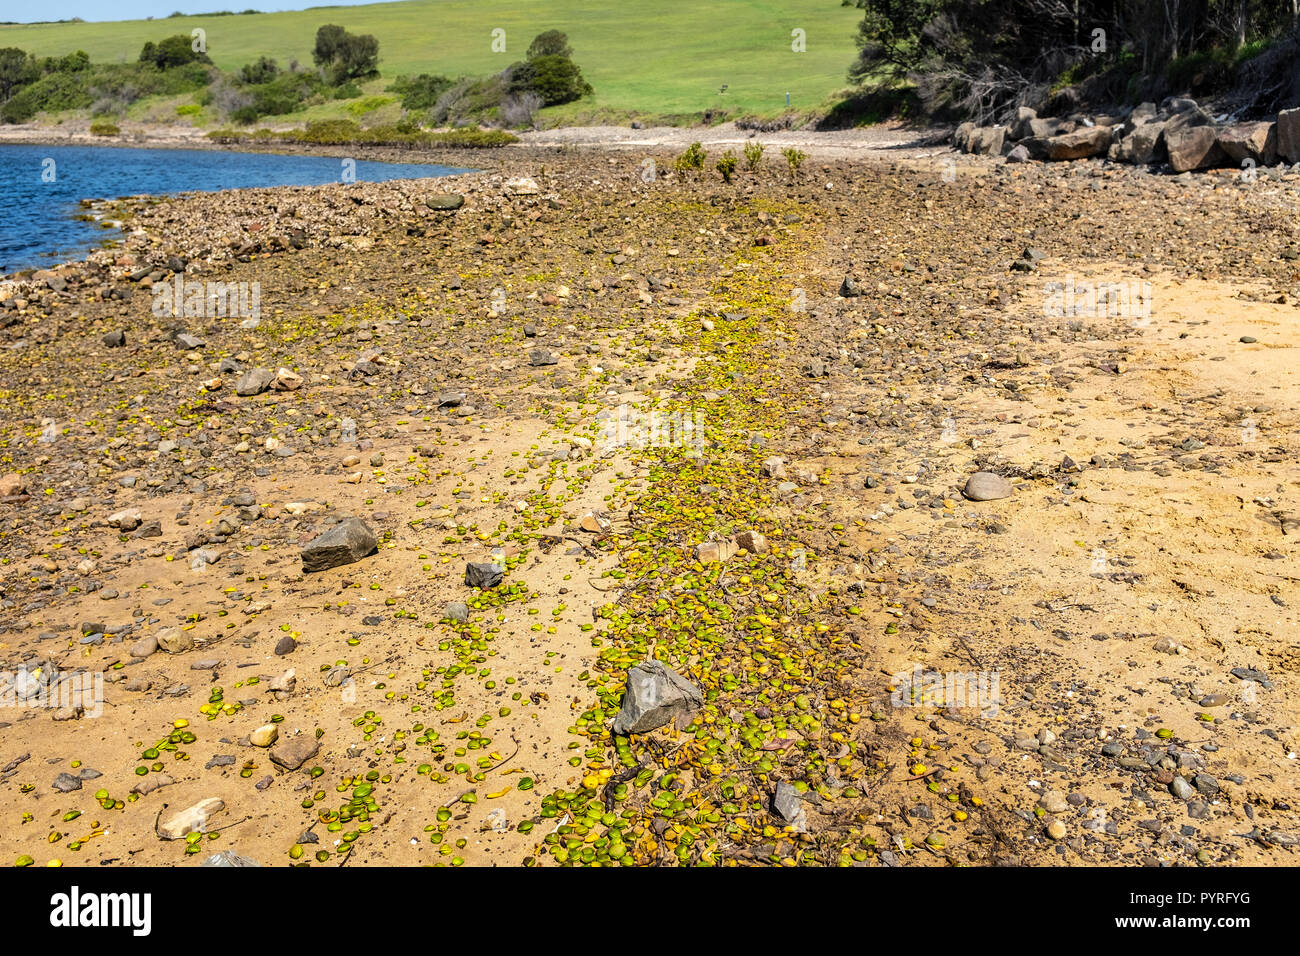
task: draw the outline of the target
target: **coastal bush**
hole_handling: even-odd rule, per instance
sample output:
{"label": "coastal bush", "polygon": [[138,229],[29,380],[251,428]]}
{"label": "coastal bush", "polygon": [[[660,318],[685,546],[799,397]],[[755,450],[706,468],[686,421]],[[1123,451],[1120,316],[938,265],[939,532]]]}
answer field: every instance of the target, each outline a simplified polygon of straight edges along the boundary
{"label": "coastal bush", "polygon": [[526,54],[527,60],[533,60],[542,56],[560,56],[570,59],[574,53],[569,45],[567,35],[561,31],[552,29],[537,35],[530,44]]}
{"label": "coastal bush", "polygon": [[699,141],[690,144],[674,161],[673,168],[679,171],[702,170],[704,165],[706,153]]}
{"label": "coastal bush", "polygon": [[94,100],[86,84],[77,75],[54,73],[42,77],[24,87],[8,99],[0,110],[0,119],[6,122],[17,123],[25,122],[41,111],[54,111],[90,107]]}
{"label": "coastal bush", "polygon": [[262,56],[256,61],[241,67],[238,74],[240,81],[246,84],[253,85],[268,83],[277,78],[282,73],[275,59]]}
{"label": "coastal bush", "polygon": [[500,74],[484,78],[462,78],[439,96],[431,113],[432,122],[437,125],[452,125],[468,121],[472,118],[494,115],[508,91],[507,77],[509,69]]}
{"label": "coastal bush", "polygon": [[297,132],[296,138],[303,142],[329,145],[351,143],[356,141],[361,132],[360,124],[353,120],[343,119],[310,122],[304,130]]}
{"label": "coastal bush", "polygon": [[0,100],[7,100],[14,91],[35,81],[42,73],[34,58],[20,48],[8,47],[0,50]]}
{"label": "coastal bush", "polygon": [[235,98],[239,101],[232,103],[227,111],[232,118],[241,123],[251,123],[264,116],[277,116],[297,111],[311,98],[323,90],[323,82],[316,75],[304,72],[284,72],[269,82],[241,86],[238,91],[244,95]]}
{"label": "coastal bush", "polygon": [[511,128],[533,127],[535,120],[535,112],[545,104],[539,94],[529,91],[508,94],[503,100],[499,109],[499,117],[504,126]]}
{"label": "coastal bush", "polygon": [[761,163],[764,151],[764,146],[760,143],[756,141],[748,141],[743,148],[743,152],[747,168],[751,171],[757,170]]}
{"label": "coastal bush", "polygon": [[359,118],[366,113],[379,109],[395,101],[392,97],[376,95],[365,97],[349,104],[347,108],[348,113]]}
{"label": "coastal bush", "polygon": [[110,122],[102,120],[96,120],[90,124],[90,134],[98,136],[115,136],[120,134],[120,128],[116,125]]}
{"label": "coastal bush", "polygon": [[398,94],[403,108],[409,110],[425,110],[433,108],[442,94],[453,85],[454,81],[445,76],[425,73],[413,76],[399,76],[388,86],[387,91]]}
{"label": "coastal bush", "polygon": [[738,161],[736,156],[733,151],[727,149],[717,163],[716,167],[726,183],[730,184],[732,180]]}
{"label": "coastal bush", "polygon": [[790,170],[792,178],[797,176],[800,168],[807,157],[805,153],[793,147],[786,147],[781,151],[786,160]]}
{"label": "coastal bush", "polygon": [[138,58],[138,62],[151,65],[161,70],[197,62],[207,64],[212,62],[205,52],[195,49],[191,37],[183,34],[178,34],[166,38],[156,44],[152,40],[145,43]]}
{"label": "coastal bush", "polygon": [[511,71],[510,92],[532,92],[541,96],[545,106],[559,105],[574,101],[592,93],[592,87],[583,79],[579,66],[568,57],[548,54],[536,57],[515,66]]}

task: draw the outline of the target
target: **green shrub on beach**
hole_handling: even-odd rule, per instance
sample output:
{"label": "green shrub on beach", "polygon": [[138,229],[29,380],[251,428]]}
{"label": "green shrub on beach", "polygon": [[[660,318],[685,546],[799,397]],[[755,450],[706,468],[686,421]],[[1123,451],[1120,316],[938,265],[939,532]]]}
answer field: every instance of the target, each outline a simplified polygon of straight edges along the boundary
{"label": "green shrub on beach", "polygon": [[96,120],[90,124],[90,134],[98,136],[116,136],[120,134],[120,128],[116,125],[110,122],[102,120]]}
{"label": "green shrub on beach", "polygon": [[674,161],[673,167],[678,171],[702,170],[706,157],[706,153],[699,141],[690,144]]}

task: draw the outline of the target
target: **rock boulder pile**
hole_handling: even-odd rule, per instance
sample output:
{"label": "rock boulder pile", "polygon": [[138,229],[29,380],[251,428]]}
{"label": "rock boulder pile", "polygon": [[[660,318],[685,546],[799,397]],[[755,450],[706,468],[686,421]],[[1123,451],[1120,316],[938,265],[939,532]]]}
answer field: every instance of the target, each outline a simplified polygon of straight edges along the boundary
{"label": "rock boulder pile", "polygon": [[981,127],[969,121],[958,126],[953,135],[953,146],[960,151],[979,155],[1006,156],[1008,162],[1075,160],[1096,157],[1134,165],[1166,164],[1176,173],[1209,168],[1270,166],[1280,162],[1300,164],[1300,108],[1283,110],[1271,121],[1234,122],[1218,119],[1189,97],[1171,97],[1158,106],[1148,101],[1131,110],[1111,115],[1087,115],[1075,112],[1063,118],[1040,118],[1032,108],[1019,107],[1015,120],[1008,125]]}

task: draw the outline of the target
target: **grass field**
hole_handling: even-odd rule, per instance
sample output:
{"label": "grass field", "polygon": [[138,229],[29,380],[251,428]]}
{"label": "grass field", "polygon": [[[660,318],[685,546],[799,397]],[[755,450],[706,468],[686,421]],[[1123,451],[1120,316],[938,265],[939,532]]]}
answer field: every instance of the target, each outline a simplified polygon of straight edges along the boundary
{"label": "grass field", "polygon": [[[223,69],[236,68],[265,54],[285,65],[293,58],[308,64],[317,27],[328,22],[379,38],[382,75],[428,72],[457,76],[490,74],[521,58],[533,36],[546,29],[561,29],[569,35],[575,58],[596,91],[594,97],[559,109],[571,117],[690,114],[720,108],[732,113],[772,115],[784,112],[788,90],[791,110],[808,111],[824,106],[846,84],[845,73],[855,54],[853,39],[861,11],[832,0],[665,0],[655,3],[627,3],[620,0],[409,0],[394,3],[232,16],[189,16],[150,21],[0,25],[0,47],[15,46],[44,57],[83,49],[96,61],[135,60],[143,43],[200,27],[206,30],[209,56]],[[506,53],[492,52],[492,30],[505,30]],[[804,30],[806,53],[792,51],[792,30]]]}

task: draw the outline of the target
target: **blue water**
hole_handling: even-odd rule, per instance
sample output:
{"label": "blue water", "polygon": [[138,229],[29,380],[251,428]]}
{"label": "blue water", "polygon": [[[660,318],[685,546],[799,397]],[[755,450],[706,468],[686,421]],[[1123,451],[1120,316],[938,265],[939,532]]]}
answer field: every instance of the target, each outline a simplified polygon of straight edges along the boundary
{"label": "blue water", "polygon": [[[290,185],[317,185],[342,181],[343,167],[341,158],[181,149],[142,149],[86,146],[0,145],[0,274],[78,259],[107,239],[120,238],[121,232],[73,218],[87,211],[79,206],[80,199],[110,199],[125,196]],[[392,179],[446,176],[468,170],[429,164],[388,163],[356,160],[355,180],[378,182]]]}

